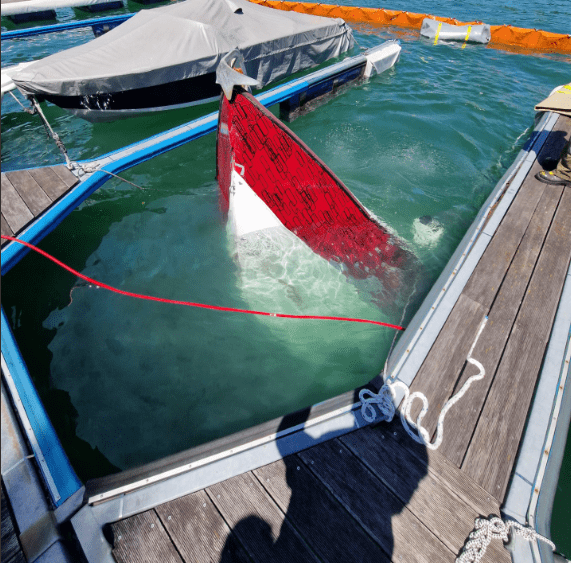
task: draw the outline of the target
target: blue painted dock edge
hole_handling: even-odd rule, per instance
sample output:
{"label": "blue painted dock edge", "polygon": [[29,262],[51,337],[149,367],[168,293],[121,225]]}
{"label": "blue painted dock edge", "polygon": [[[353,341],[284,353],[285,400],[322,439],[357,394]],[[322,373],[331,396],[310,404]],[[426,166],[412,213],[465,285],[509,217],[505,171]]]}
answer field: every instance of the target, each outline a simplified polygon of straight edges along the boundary
{"label": "blue painted dock edge", "polygon": [[[83,486],[73,469],[34,386],[11,330],[3,308],[1,312],[1,343],[3,356],[33,431],[37,444],[30,440],[33,452],[37,460],[43,457],[46,464],[38,463],[39,468],[46,483],[52,482],[55,488],[48,486],[52,502],[57,508]],[[50,475],[46,475],[46,467]]]}

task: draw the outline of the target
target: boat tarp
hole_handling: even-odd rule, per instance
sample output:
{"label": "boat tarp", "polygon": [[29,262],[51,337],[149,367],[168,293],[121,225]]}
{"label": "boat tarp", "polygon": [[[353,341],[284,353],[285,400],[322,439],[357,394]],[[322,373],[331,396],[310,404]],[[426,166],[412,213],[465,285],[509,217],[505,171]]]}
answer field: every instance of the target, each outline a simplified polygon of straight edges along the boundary
{"label": "boat tarp", "polygon": [[12,76],[17,87],[26,95],[52,95],[77,96],[109,93],[163,84],[214,72],[221,58],[234,48],[238,48],[244,57],[246,73],[259,81],[262,86],[302,69],[317,65],[352,48],[354,41],[351,29],[343,20],[275,10],[251,3],[246,0],[187,0],[177,4],[142,11],[109,32],[85,44],[60,52],[37,61]]}

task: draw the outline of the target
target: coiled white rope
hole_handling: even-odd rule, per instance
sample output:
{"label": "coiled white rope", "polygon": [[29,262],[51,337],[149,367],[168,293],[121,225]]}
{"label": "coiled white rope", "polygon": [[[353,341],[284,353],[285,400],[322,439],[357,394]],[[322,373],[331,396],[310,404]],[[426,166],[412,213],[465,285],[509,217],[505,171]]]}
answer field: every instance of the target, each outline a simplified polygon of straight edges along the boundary
{"label": "coiled white rope", "polygon": [[[422,425],[422,421],[428,410],[428,400],[424,394],[418,391],[411,394],[408,386],[404,382],[386,380],[379,392],[375,393],[367,389],[360,390],[359,396],[361,403],[361,413],[366,422],[373,422],[378,415],[372,404],[377,405],[381,415],[380,420],[392,421],[396,411],[396,389],[401,388],[405,394],[400,412],[401,421],[405,430],[413,440],[424,445],[430,449],[435,450],[441,445],[443,437],[443,427],[444,419],[448,411],[467,391],[473,382],[482,379],[485,375],[485,369],[480,362],[471,357],[476,344],[488,320],[487,315],[483,320],[467,357],[467,362],[473,364],[479,369],[479,373],[468,379],[457,394],[450,398],[444,406],[439,416],[435,441],[431,444],[428,432]],[[416,398],[422,400],[423,405],[415,423],[411,418],[410,412],[413,403]]]}
{"label": "coiled white rope", "polygon": [[456,560],[456,563],[479,563],[485,554],[488,546],[493,538],[499,538],[506,542],[508,541],[510,532],[521,536],[527,541],[531,542],[537,540],[543,541],[549,545],[555,551],[555,544],[531,528],[522,525],[514,521],[504,522],[500,517],[492,517],[488,519],[479,518],[475,520],[475,529],[470,533],[469,538],[460,554]]}
{"label": "coiled white rope", "polygon": [[[361,403],[361,413],[366,422],[373,422],[377,417],[377,412],[372,405],[376,404],[381,414],[380,420],[392,421],[396,411],[396,389],[401,388],[404,393],[403,404],[399,415],[404,428],[412,439],[430,449],[435,450],[441,445],[443,437],[443,423],[447,412],[466,392],[473,382],[482,379],[485,375],[485,367],[471,356],[478,340],[488,320],[487,315],[482,322],[467,357],[467,362],[473,364],[479,369],[479,373],[469,378],[456,395],[449,399],[441,411],[438,421],[436,439],[432,444],[428,432],[421,423],[428,409],[428,401],[425,395],[420,392],[410,393],[409,387],[402,382],[386,379],[384,384],[377,394],[365,388],[359,392]],[[475,520],[475,528],[457,559],[455,563],[479,563],[485,554],[488,546],[493,538],[499,538],[507,543],[510,533],[518,534],[528,541],[540,540],[551,546],[555,551],[555,544],[531,528],[522,525],[514,521],[504,522],[500,517],[492,517],[488,519],[479,518]],[[423,407],[417,418],[416,423],[411,420],[410,412],[412,404],[417,397],[422,401]],[[385,364],[385,379],[387,365]]]}

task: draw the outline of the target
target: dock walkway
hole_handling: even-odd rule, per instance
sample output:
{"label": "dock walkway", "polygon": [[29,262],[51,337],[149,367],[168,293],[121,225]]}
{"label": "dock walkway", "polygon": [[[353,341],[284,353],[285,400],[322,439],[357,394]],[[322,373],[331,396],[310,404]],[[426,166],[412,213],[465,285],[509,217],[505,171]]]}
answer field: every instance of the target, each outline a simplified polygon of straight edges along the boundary
{"label": "dock walkway", "polygon": [[[49,209],[79,181],[77,177],[63,165],[3,173],[1,175],[1,234],[8,236],[16,236]],[[9,241],[2,240],[2,246]]]}
{"label": "dock walkway", "polygon": [[[455,561],[479,516],[499,515],[506,495],[571,260],[571,188],[545,185],[533,177],[551,159],[556,159],[571,131],[571,118],[560,117],[544,144],[413,381],[410,391],[423,391],[431,405],[423,423],[434,437],[440,408],[479,369],[465,361],[485,316],[489,319],[471,356],[482,363],[486,372],[484,379],[476,382],[446,416],[442,446],[435,452],[410,440],[398,421],[362,428],[111,524],[113,555],[118,563],[216,561],[290,562],[415,561]],[[510,555],[499,540],[493,540],[483,561],[510,562]]]}
{"label": "dock walkway", "polygon": [[536,384],[569,267],[571,255],[571,189],[541,183],[533,176],[542,169],[541,163],[557,158],[571,130],[571,118],[560,117],[556,125],[483,255],[414,381],[410,391],[423,390],[433,407],[424,421],[429,431],[434,432],[438,412],[446,400],[457,391],[470,376],[478,372],[476,367],[464,363],[483,317],[488,316],[489,321],[472,354],[486,369],[486,378],[471,387],[462,400],[469,408],[454,408],[447,417],[446,426],[455,430],[446,434],[439,451],[500,501],[504,499]]}
{"label": "dock walkway", "polygon": [[4,486],[2,482],[1,493],[1,559],[2,563],[25,563],[25,559],[14,524],[13,520],[4,491]]}
{"label": "dock walkway", "polygon": [[[499,502],[436,451],[428,455],[424,448],[415,446],[396,421],[388,425],[365,428],[326,442],[250,472],[235,477],[113,524],[114,557],[119,563],[150,561],[178,562],[221,561],[288,562],[292,561],[363,562],[453,561],[473,527],[475,518],[483,514],[499,514]],[[510,557],[499,541],[490,547],[490,561],[509,563]]]}

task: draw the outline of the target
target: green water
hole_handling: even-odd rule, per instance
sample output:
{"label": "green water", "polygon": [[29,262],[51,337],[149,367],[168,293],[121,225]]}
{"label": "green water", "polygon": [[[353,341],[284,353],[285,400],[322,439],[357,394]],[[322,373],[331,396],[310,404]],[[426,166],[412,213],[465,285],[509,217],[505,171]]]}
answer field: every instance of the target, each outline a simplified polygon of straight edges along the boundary
{"label": "green water", "polygon": [[[321,401],[369,381],[381,370],[394,335],[391,330],[366,325],[260,318],[136,301],[90,287],[38,256],[30,255],[3,277],[2,303],[44,403],[78,474],[83,479],[142,464]],[[423,265],[420,286],[425,294],[443,268],[485,200],[525,142],[534,124],[533,106],[558,85],[569,82],[570,58],[559,55],[522,55],[470,45],[433,45],[413,33],[361,25],[353,27],[360,46],[366,48],[388,38],[402,41],[401,61],[393,70],[342,93],[317,110],[293,122],[291,127],[333,170],[364,204],[404,239]],[[320,259],[293,252],[264,257],[241,270],[232,259],[228,236],[220,216],[215,171],[215,139],[212,134],[123,173],[124,177],[146,188],[142,191],[114,179],[108,182],[41,243],[41,247],[87,275],[125,290],[176,299],[276,312],[361,317],[399,323],[404,310],[381,310]],[[45,106],[46,114],[75,159],[92,158],[196,117],[198,112],[183,110],[108,124],[91,124],[72,117],[55,106]],[[496,3],[394,0],[390,8],[568,32],[571,3],[551,4],[528,0]],[[20,110],[10,98],[2,104],[2,171],[62,162],[57,149],[46,138],[40,123]],[[90,39],[90,32],[80,31],[2,43],[2,66],[35,58]],[[571,554],[570,539],[561,529],[555,539],[560,551]],[[417,218],[431,215],[435,229],[423,229]],[[553,522],[569,521],[564,511],[556,506]],[[569,492],[569,480],[562,478],[560,488]],[[413,288],[402,288],[403,303]],[[415,310],[407,310],[405,324]]]}
{"label": "green water", "polygon": [[566,446],[553,506],[551,524],[551,536],[557,547],[557,551],[565,555],[568,559],[571,558],[571,541],[569,527],[571,520],[571,441],[568,434]]}

